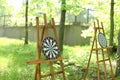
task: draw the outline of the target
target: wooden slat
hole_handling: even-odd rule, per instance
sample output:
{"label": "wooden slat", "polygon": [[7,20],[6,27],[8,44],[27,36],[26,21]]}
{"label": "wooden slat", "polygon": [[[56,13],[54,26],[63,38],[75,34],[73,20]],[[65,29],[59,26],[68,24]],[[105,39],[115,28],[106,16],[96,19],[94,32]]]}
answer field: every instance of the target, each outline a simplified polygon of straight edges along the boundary
{"label": "wooden slat", "polygon": [[101,48],[93,48],[93,50],[100,50],[108,48],[107,49],[112,48],[112,46],[111,46],[107,46],[109,47]]}
{"label": "wooden slat", "polygon": [[104,29],[101,27],[96,27],[93,29]]}
{"label": "wooden slat", "polygon": [[60,56],[60,58],[49,60],[44,59],[46,60],[36,60],[28,61],[27,64],[36,64],[46,62],[52,62],[61,60],[68,59],[66,58],[61,58]]}
{"label": "wooden slat", "polygon": [[[38,27],[41,29],[43,29],[45,25],[39,25]],[[52,29],[52,25],[47,25],[47,27],[45,28]]]}
{"label": "wooden slat", "polygon": [[110,60],[111,59],[106,59],[102,60],[100,60],[97,62],[102,62]]}

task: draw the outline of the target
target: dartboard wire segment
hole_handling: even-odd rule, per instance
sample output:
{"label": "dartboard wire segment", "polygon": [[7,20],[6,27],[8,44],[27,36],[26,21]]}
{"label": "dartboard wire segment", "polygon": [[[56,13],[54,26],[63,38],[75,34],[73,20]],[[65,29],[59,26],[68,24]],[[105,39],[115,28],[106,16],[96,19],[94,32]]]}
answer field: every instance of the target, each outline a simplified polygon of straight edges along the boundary
{"label": "dartboard wire segment", "polygon": [[101,47],[105,48],[106,46],[107,48],[107,41],[103,33],[99,32],[101,33],[98,33],[98,41]]}
{"label": "dartboard wire segment", "polygon": [[42,51],[44,55],[47,59],[55,59],[59,57],[60,51],[57,43],[55,39],[51,37],[47,37],[43,39],[45,40],[42,41]]}

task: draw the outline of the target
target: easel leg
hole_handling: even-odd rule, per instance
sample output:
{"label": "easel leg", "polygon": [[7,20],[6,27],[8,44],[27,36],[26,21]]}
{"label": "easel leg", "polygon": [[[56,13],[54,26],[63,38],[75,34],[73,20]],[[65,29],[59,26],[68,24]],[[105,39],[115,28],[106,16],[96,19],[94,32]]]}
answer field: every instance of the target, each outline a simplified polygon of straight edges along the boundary
{"label": "easel leg", "polygon": [[37,80],[37,66],[36,64],[35,75],[34,80]]}
{"label": "easel leg", "polygon": [[110,66],[112,75],[112,80],[114,80],[114,75],[111,62],[110,57],[110,53],[108,48],[107,50],[109,61]]}
{"label": "easel leg", "polygon": [[40,64],[37,64],[36,67],[35,76],[34,80],[41,80],[40,74],[41,76],[40,69]]}
{"label": "easel leg", "polygon": [[84,80],[86,80],[86,75],[87,77],[88,70],[90,63],[91,58],[92,54],[92,50],[90,54],[90,55],[87,66],[84,77]]}
{"label": "easel leg", "polygon": [[62,69],[63,79],[66,80],[65,75],[64,66],[62,60],[60,60],[60,65]]}
{"label": "easel leg", "polygon": [[53,62],[50,62],[50,69],[51,75],[51,79],[54,80],[54,76],[53,71],[54,73],[53,68]]}
{"label": "easel leg", "polygon": [[99,66],[99,62],[98,51],[96,51],[97,63],[97,69],[98,73],[97,71],[98,76],[98,80],[100,80],[100,73]]}
{"label": "easel leg", "polygon": [[[104,63],[104,67],[105,79],[107,80],[107,78],[106,67],[105,61],[102,63]],[[102,56],[104,61],[105,60],[104,53],[103,49],[102,51]]]}

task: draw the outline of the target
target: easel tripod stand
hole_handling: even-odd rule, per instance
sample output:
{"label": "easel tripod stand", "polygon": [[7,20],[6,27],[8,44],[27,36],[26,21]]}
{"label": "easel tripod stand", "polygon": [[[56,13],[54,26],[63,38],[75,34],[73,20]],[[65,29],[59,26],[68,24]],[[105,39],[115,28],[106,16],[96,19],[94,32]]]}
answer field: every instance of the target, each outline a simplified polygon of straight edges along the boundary
{"label": "easel tripod stand", "polygon": [[[42,78],[49,77],[51,77],[51,80],[55,80],[55,77],[53,76],[60,74],[62,74],[63,78],[63,80],[66,80],[65,75],[64,67],[63,60],[64,59],[66,58],[63,58],[59,55],[60,56],[55,59],[48,59],[44,58],[46,59],[41,59],[42,47],[41,46],[43,45],[41,45],[44,38],[50,36],[49,33],[48,29],[52,29],[54,33],[54,37],[57,43],[58,43],[58,41],[56,29],[55,25],[54,18],[52,18],[52,24],[50,25],[47,24],[46,14],[43,14],[44,18],[44,25],[39,25],[39,17],[36,17],[36,28],[37,42],[37,51],[38,55],[37,56],[37,60],[35,60],[27,62],[29,64],[36,64],[35,76],[34,80],[42,80]],[[50,65],[50,73],[48,73],[44,75],[42,75],[41,70],[42,72],[41,68],[41,64],[44,63],[49,63]],[[55,61],[59,61],[60,62],[60,66],[61,70],[56,72],[54,70],[53,64]],[[40,32],[41,29],[41,34]]]}

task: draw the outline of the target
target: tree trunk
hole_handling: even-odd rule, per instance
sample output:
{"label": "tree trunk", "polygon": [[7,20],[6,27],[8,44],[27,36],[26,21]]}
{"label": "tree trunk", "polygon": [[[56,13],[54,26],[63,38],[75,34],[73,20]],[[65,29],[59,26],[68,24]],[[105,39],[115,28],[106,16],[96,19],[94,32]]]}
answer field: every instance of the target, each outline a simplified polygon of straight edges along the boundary
{"label": "tree trunk", "polygon": [[66,9],[65,10],[66,4],[66,0],[62,0],[61,9],[61,18],[60,23],[59,36],[59,45],[61,53],[63,50],[63,45],[64,33],[65,21]]}
{"label": "tree trunk", "polygon": [[116,63],[117,63],[115,76],[116,76],[120,75],[120,30],[119,28],[118,39],[118,44],[117,51],[116,55],[117,53],[117,58]]}
{"label": "tree trunk", "polygon": [[[113,46],[113,41],[114,43],[113,39],[114,35],[114,0],[111,0],[111,4],[110,17],[110,41],[109,45],[112,46]],[[111,55],[113,53],[113,49],[111,47],[110,52]]]}
{"label": "tree trunk", "polygon": [[28,0],[26,0],[26,5],[25,18],[25,43],[23,44],[28,44]]}

